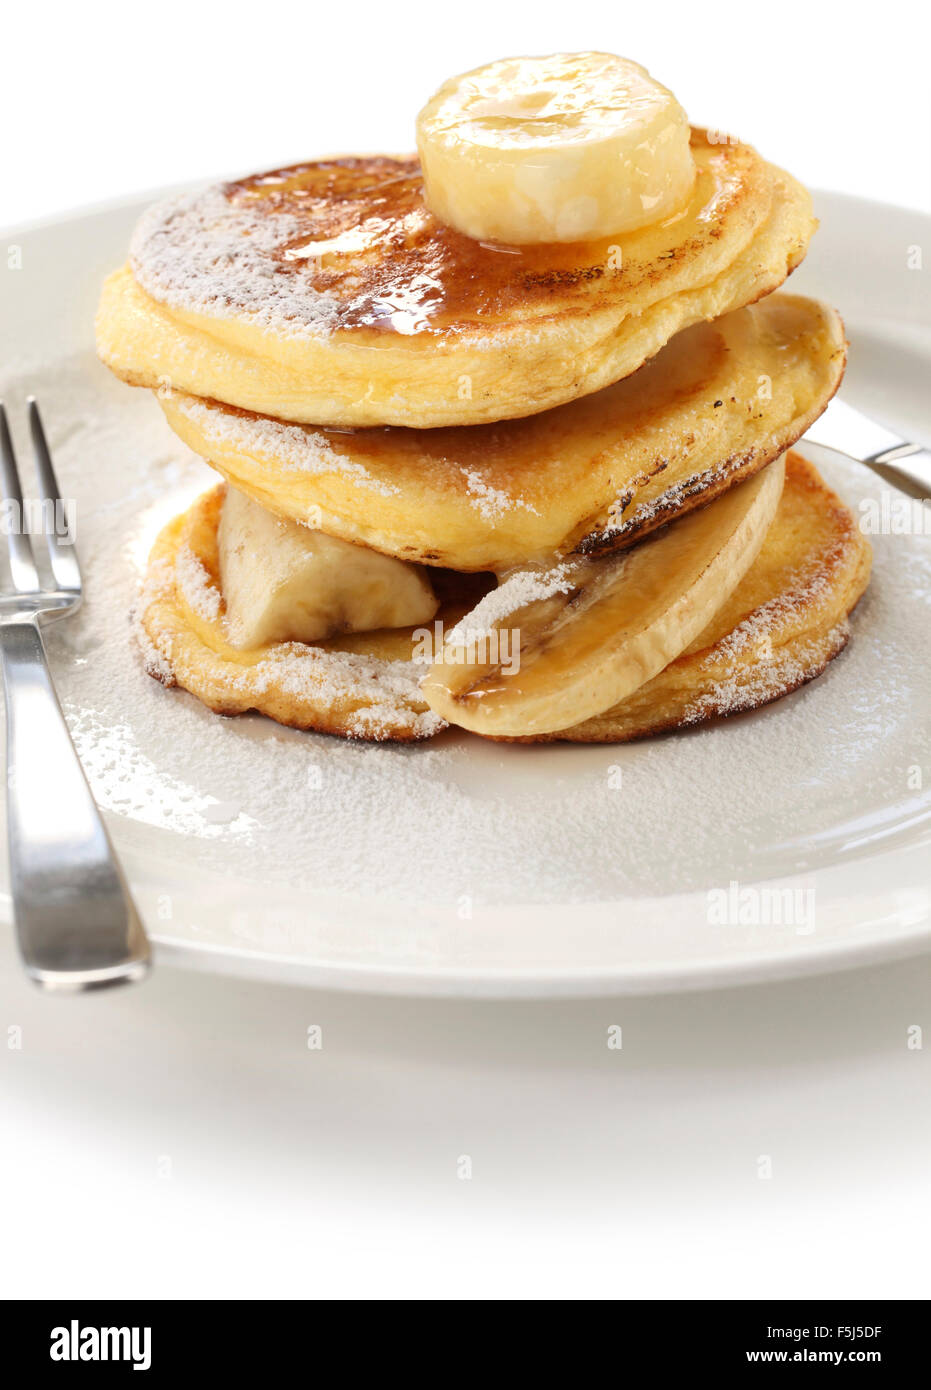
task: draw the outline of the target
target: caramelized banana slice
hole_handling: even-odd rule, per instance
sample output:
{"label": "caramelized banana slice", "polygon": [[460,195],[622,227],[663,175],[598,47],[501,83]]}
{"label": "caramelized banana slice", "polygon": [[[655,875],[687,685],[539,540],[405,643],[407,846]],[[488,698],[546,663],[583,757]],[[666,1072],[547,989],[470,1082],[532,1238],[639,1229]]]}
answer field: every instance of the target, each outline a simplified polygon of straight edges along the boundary
{"label": "caramelized banana slice", "polygon": [[594,560],[574,557],[548,570],[523,570],[510,576],[451,631],[424,680],[423,693],[430,707],[448,721],[487,736],[549,734],[609,709],[664,669],[702,631],[754,562],[776,512],[785,477],[783,457],[746,482],[735,486],[717,500],[622,554]]}

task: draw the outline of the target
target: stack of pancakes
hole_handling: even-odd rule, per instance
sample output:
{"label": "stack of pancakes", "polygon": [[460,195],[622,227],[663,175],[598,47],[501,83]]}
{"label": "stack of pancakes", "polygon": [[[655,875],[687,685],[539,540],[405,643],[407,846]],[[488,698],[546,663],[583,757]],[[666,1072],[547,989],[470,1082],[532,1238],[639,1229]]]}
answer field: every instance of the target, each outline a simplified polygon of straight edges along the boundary
{"label": "stack of pancakes", "polygon": [[[153,388],[175,433],[236,488],[276,516],[426,569],[438,604],[436,633],[462,620],[503,578],[584,558],[606,566],[785,456],[785,483],[775,516],[752,566],[685,650],[621,698],[527,736],[612,743],[770,702],[818,674],[848,639],[847,617],[869,580],[869,550],[852,517],[807,461],[788,451],[824,409],[840,382],[845,362],[844,327],[833,309],[775,291],[802,258],[815,225],[806,191],[747,146],[692,131],[696,181],[687,207],[657,225],[600,242],[511,247],[474,241],[436,220],[425,204],[417,161],[384,157],[332,159],[279,170],[157,205],[138,224],[128,264],[105,284],[97,325],[101,358],[126,382]],[[164,530],[155,545],[138,614],[148,669],[166,684],[179,684],[221,714],[257,709],[286,724],[359,738],[407,740],[428,737],[445,726],[427,682],[422,628],[393,628],[245,647],[231,643],[218,559],[218,528],[226,490],[222,484]],[[522,738],[519,721],[501,736]]]}

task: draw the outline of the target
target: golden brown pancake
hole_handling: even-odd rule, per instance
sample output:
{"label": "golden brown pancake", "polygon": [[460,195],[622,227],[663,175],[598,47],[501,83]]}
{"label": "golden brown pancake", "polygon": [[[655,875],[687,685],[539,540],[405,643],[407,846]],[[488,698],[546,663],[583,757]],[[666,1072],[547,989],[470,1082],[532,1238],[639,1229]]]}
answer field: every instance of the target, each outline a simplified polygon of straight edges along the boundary
{"label": "golden brown pancake", "polygon": [[129,265],[108,278],[96,322],[100,355],[109,366],[132,385],[164,386],[284,420],[342,426],[399,425],[423,428],[524,417],[591,393],[635,371],[682,328],[752,302],[776,289],[802,258],[815,225],[807,191],[744,144],[714,142],[696,129],[691,146],[698,171],[692,197],[683,211],[659,224],[600,242],[517,247],[477,242],[438,222],[426,208],[417,161],[380,156],[325,160],[267,173],[160,204],[144,215],[133,238]]}
{"label": "golden brown pancake", "polygon": [[[405,742],[429,737],[444,726],[419,694],[419,682],[425,668],[412,663],[413,628],[347,635],[311,646],[297,642],[277,643],[245,651],[228,643],[224,627],[225,608],[220,589],[217,531],[225,488],[220,486],[205,494],[164,528],[153,547],[137,612],[137,631],[148,672],[167,686],[181,685],[218,714],[231,715],[255,709],[288,726],[367,740]],[[436,571],[433,586],[442,603],[436,619],[446,624],[457,621],[495,581],[489,576],[463,576]]]}
{"label": "golden brown pancake", "polygon": [[641,371],[599,392],[527,419],[426,431],[398,428],[338,431],[288,424],[173,392],[160,400],[169,422],[185,443],[265,508],[394,556],[463,571],[502,570],[560,551],[598,552],[623,547],[756,471],[792,445],[821,413],[840,382],[846,357],[843,326],[836,312],[812,300],[781,294],[679,334]]}
{"label": "golden brown pancake", "polygon": [[[217,564],[216,532],[224,488],[217,487],[164,529],[154,547],[138,612],[138,626],[149,672],[168,685],[181,685],[219,713],[230,714],[256,709],[287,725],[365,739],[406,741],[429,737],[444,727],[419,696],[419,680],[426,668],[413,660],[420,642],[411,629],[357,634],[315,646],[287,642],[245,652],[227,643]],[[851,513],[825,485],[812,465],[793,452],[787,456],[786,482],[776,519],[752,568],[698,640],[666,670],[612,710],[571,728],[535,741],[619,742],[769,703],[816,676],[848,640],[847,617],[869,581],[870,551]],[[443,623],[453,624],[476,603],[490,582],[483,576],[459,576],[437,571]]]}

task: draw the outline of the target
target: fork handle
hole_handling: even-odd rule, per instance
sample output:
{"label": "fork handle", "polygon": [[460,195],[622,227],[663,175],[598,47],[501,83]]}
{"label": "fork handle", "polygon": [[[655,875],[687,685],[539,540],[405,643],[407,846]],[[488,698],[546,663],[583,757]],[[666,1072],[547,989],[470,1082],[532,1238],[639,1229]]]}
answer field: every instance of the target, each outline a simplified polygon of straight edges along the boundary
{"label": "fork handle", "polygon": [[126,886],[102,818],[85,777],[52,684],[41,634],[35,621],[0,622],[0,651],[7,720],[7,810],[11,889],[18,944],[28,975],[44,988],[79,991],[141,978],[147,970],[149,945]]}

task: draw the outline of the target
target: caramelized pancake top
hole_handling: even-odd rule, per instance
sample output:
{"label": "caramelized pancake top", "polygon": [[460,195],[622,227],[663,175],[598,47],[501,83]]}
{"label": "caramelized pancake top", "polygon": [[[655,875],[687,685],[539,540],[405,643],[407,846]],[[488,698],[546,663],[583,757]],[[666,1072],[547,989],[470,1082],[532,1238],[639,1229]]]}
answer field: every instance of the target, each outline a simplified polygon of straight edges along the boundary
{"label": "caramelized pancake top", "polygon": [[[697,131],[692,144],[701,157],[692,198],[678,214],[639,231],[594,242],[513,246],[475,241],[437,220],[425,205],[420,167],[416,158],[354,157],[317,161],[252,176],[154,210],[142,222],[132,245],[132,267],[138,281],[156,298],[175,307],[219,313],[255,310],[256,297],[286,333],[459,334],[496,328],[521,320],[588,313],[621,302],[650,282],[662,280],[675,289],[722,236],[722,224],[741,210],[757,225],[767,214],[769,188],[765,168],[749,146],[711,144]],[[236,240],[249,240],[250,252],[237,251]]]}
{"label": "caramelized pancake top", "polygon": [[130,265],[108,277],[97,318],[98,347],[104,362],[131,384],[172,387],[281,420],[338,427],[394,424],[418,428],[484,423],[527,416],[593,392],[632,373],[682,328],[757,300],[779,286],[802,257],[815,225],[806,191],[743,144],[716,144],[697,131],[691,142],[697,177],[689,204],[674,217],[609,241],[517,247],[473,241],[434,219],[425,205],[416,161],[379,156],[326,160],[264,174],[159,204],[143,217],[132,240]]}

